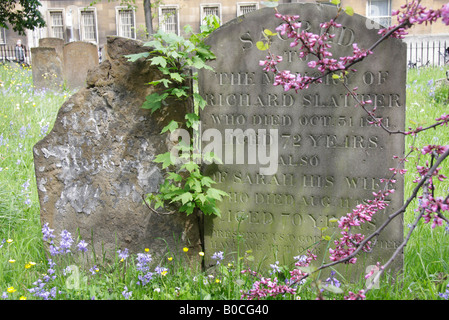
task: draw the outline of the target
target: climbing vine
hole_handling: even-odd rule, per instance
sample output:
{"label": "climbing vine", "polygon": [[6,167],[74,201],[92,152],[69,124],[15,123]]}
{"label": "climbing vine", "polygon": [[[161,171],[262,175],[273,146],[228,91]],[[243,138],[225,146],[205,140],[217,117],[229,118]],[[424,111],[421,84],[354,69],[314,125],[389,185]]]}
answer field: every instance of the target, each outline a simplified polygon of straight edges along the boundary
{"label": "climbing vine", "polygon": [[[154,161],[161,164],[163,169],[167,169],[167,173],[158,193],[152,193],[145,196],[144,201],[153,211],[171,204],[177,205],[179,211],[191,215],[197,208],[206,215],[220,215],[220,211],[215,204],[228,194],[211,186],[216,182],[201,172],[201,158],[219,161],[213,154],[200,155],[197,151],[197,140],[195,136],[199,129],[199,111],[205,107],[206,103],[199,93],[196,84],[198,75],[197,70],[202,69],[213,70],[205,62],[216,58],[204,41],[209,34],[219,26],[219,21],[216,16],[210,15],[205,18],[205,23],[201,27],[200,33],[193,33],[191,26],[186,26],[185,30],[189,37],[185,38],[172,33],[166,33],[160,30],[154,35],[152,40],[143,45],[151,49],[146,52],[126,56],[131,62],[144,58],[161,71],[163,78],[148,83],[154,86],[162,85],[165,89],[160,93],[153,93],[147,96],[141,108],[148,109],[153,113],[167,103],[167,99],[172,98],[192,104],[192,112],[185,114],[185,124],[172,120],[162,129],[161,134],[169,133],[176,138],[176,146],[171,150],[165,153],[157,155]],[[173,133],[185,125],[192,133],[191,138],[179,140]],[[182,156],[177,156],[180,151]]]}

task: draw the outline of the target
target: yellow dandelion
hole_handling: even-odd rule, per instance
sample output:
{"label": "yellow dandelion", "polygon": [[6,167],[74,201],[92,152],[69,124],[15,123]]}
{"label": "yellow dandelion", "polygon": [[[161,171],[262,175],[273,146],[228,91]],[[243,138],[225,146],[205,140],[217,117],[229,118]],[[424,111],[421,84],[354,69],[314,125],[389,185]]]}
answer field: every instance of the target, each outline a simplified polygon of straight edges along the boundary
{"label": "yellow dandelion", "polygon": [[173,257],[168,257],[168,259],[167,257],[168,261],[172,261],[173,259]]}
{"label": "yellow dandelion", "polygon": [[32,266],[36,265],[36,263],[32,261],[31,261],[28,263]]}
{"label": "yellow dandelion", "polygon": [[166,276],[167,272],[166,270],[162,271],[161,274],[162,276]]}
{"label": "yellow dandelion", "polygon": [[15,259],[9,259],[8,262],[13,263],[17,262],[16,261]]}
{"label": "yellow dandelion", "polygon": [[188,252],[189,249],[186,247],[184,247],[183,250],[184,252]]}
{"label": "yellow dandelion", "polygon": [[201,256],[204,256],[205,253],[203,252],[199,252],[200,257]]}
{"label": "yellow dandelion", "polygon": [[16,292],[16,289],[12,286],[10,287],[8,287],[7,290],[8,293],[12,293]]}
{"label": "yellow dandelion", "polygon": [[27,269],[31,268],[31,264],[28,263],[25,265],[25,269]]}
{"label": "yellow dandelion", "polygon": [[220,283],[221,281],[221,280],[217,278],[215,281],[216,283]]}
{"label": "yellow dandelion", "polygon": [[149,252],[149,248],[145,248],[145,252]]}
{"label": "yellow dandelion", "polygon": [[13,241],[13,239],[9,239],[5,241],[8,243],[12,243]]}
{"label": "yellow dandelion", "polygon": [[27,300],[27,298],[23,296],[22,296],[18,299],[21,300]]}

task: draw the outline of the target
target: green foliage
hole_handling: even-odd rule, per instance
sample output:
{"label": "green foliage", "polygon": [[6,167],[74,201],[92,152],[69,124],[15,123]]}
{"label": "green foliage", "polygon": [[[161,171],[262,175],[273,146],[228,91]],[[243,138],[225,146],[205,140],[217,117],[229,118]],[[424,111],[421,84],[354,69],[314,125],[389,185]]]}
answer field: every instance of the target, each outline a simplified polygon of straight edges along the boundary
{"label": "green foliage", "polygon": [[13,30],[21,35],[25,35],[26,28],[31,30],[37,27],[45,27],[45,21],[42,16],[39,10],[39,6],[42,4],[37,0],[2,0],[0,3],[0,27],[7,28],[12,25]]}
{"label": "green foliage", "polygon": [[[161,93],[153,93],[147,96],[142,108],[148,109],[154,112],[160,109],[166,99],[171,98],[182,100],[193,99],[195,108],[193,113],[188,113],[185,117],[185,126],[191,130],[198,130],[199,108],[203,109],[206,103],[197,90],[191,88],[190,83],[197,81],[197,72],[191,71],[202,69],[213,70],[205,62],[215,58],[209,47],[204,43],[204,39],[220,25],[217,16],[206,16],[206,24],[201,26],[201,33],[195,34],[190,26],[185,26],[185,32],[190,35],[187,39],[172,33],[165,33],[161,31],[155,34],[152,40],[143,45],[152,49],[148,52],[126,56],[131,61],[136,61],[142,58],[149,61],[159,69],[165,77],[148,83],[155,86],[161,85],[166,89]],[[207,215],[221,215],[215,203],[222,200],[226,193],[212,187],[214,181],[208,177],[201,174],[201,169],[198,162],[200,155],[195,155],[194,148],[181,143],[176,146],[178,151],[182,151],[190,156],[181,156],[182,165],[177,168],[175,159],[170,152],[157,155],[154,161],[161,164],[163,169],[170,169],[157,194],[149,194],[146,199],[149,205],[153,205],[156,210],[169,204],[177,204],[179,211],[191,215],[197,208]],[[183,125],[173,120],[161,130],[161,134],[174,131]],[[213,158],[213,155],[207,155],[208,159]]]}

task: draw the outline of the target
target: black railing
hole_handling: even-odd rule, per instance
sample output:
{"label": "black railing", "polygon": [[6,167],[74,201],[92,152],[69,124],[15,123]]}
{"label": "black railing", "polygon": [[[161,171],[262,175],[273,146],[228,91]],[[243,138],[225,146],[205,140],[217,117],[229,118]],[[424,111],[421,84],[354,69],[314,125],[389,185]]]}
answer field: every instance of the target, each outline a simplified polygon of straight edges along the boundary
{"label": "black railing", "polygon": [[[13,62],[19,62],[20,54],[16,49],[15,46],[10,46],[0,45],[0,62],[4,63],[8,61]],[[23,47],[23,63],[30,64],[31,64],[31,52],[29,48]]]}
{"label": "black railing", "polygon": [[449,63],[449,42],[445,41],[423,41],[421,42],[412,42],[408,43],[408,47],[407,58],[409,68],[416,68],[428,66],[441,66],[445,65]]}

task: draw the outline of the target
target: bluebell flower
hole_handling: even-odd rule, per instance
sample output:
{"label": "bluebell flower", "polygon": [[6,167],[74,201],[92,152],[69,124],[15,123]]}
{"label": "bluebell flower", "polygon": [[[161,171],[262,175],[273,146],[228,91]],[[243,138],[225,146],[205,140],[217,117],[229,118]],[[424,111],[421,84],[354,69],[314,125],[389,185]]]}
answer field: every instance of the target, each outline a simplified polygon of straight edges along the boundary
{"label": "bluebell flower", "polygon": [[129,255],[128,250],[126,247],[122,252],[122,250],[118,250],[117,252],[120,259],[122,260],[126,260]]}
{"label": "bluebell flower", "polygon": [[82,240],[78,243],[77,247],[78,251],[87,252],[87,249],[88,243],[87,243],[83,240]]}
{"label": "bluebell flower", "polygon": [[148,272],[144,275],[138,275],[138,277],[139,281],[135,282],[139,285],[140,285],[144,286],[151,281],[153,277],[153,273],[152,272]]}
{"label": "bluebell flower", "polygon": [[211,258],[215,260],[216,260],[217,265],[221,264],[220,263],[224,258],[224,252],[220,251],[219,252],[215,252],[212,256]]}
{"label": "bluebell flower", "polygon": [[128,291],[128,289],[126,285],[124,288],[124,292],[123,290],[122,294],[125,299],[129,299],[131,297],[132,293],[132,291]]}
{"label": "bluebell flower", "polygon": [[136,269],[139,271],[145,272],[149,270],[149,263],[151,263],[152,259],[151,255],[147,253],[139,253],[138,252],[136,260],[137,259]]}

